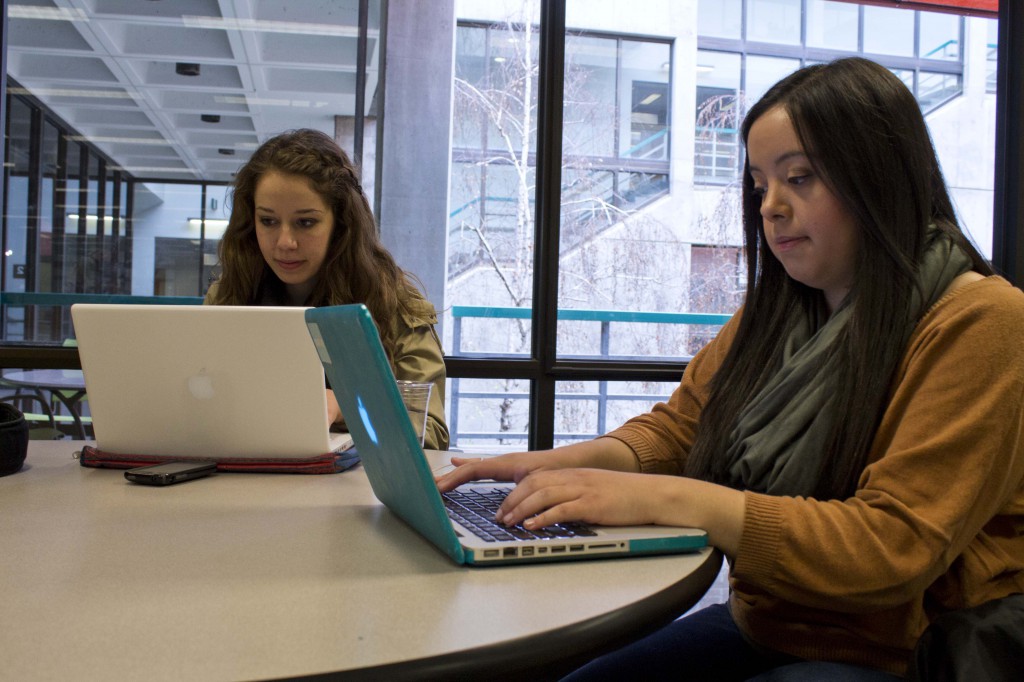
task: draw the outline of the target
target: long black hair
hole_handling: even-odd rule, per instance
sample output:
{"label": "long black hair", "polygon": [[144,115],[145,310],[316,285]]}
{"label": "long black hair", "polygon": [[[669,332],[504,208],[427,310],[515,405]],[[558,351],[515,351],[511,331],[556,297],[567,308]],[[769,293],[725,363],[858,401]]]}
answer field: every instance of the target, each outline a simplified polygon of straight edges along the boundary
{"label": "long black hair", "polygon": [[[777,83],[749,110],[741,129],[745,146],[752,125],[767,112],[778,107],[786,111],[802,147],[817,174],[854,219],[860,233],[854,281],[845,304],[851,306],[851,317],[831,352],[827,370],[835,373],[836,396],[830,404],[834,425],[820,469],[814,498],[825,499],[848,497],[854,491],[889,396],[890,387],[907,339],[919,319],[909,308],[929,224],[938,227],[969,255],[977,272],[993,274],[989,265],[962,233],[918,102],[900,79],[884,67],[863,58],[845,58],[830,63],[804,67]],[[748,284],[736,338],[710,385],[710,393],[686,467],[687,476],[728,484],[727,462],[722,456],[739,412],[781,365],[782,343],[798,310],[822,324],[828,315],[822,292],[792,280],[767,247],[758,197],[747,162],[743,175],[742,198]]]}

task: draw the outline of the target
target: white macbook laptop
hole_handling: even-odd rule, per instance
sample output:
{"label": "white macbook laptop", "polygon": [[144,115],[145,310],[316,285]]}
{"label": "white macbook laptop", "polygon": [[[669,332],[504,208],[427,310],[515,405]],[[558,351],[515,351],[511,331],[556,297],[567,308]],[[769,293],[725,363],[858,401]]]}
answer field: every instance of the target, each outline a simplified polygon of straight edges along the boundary
{"label": "white macbook laptop", "polygon": [[98,451],[173,458],[299,460],[345,450],[353,443],[347,433],[331,433],[328,428],[324,372],[304,324],[304,308],[181,305],[75,304],[71,309]]}
{"label": "white macbook laptop", "polygon": [[372,489],[379,500],[458,563],[477,565],[643,555],[698,551],[708,544],[705,530],[663,526],[589,527],[579,524],[561,524],[533,534],[521,527],[509,528],[494,522],[495,507],[513,486],[506,483],[466,484],[442,496],[435,485],[433,475],[402,401],[372,318],[363,304],[306,309],[308,327],[356,444]]}

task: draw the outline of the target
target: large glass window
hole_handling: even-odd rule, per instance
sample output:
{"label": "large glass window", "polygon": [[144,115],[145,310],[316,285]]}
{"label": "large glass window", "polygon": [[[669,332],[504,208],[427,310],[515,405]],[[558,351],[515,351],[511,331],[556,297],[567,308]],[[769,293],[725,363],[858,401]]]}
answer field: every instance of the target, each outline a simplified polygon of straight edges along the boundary
{"label": "large glass window", "polygon": [[[851,54],[865,54],[886,64],[914,91],[927,115],[961,212],[971,231],[991,232],[991,209],[981,207],[991,190],[969,189],[967,167],[991,167],[992,159],[975,159],[955,140],[989,133],[991,122],[979,125],[972,112],[988,104],[965,100],[969,28],[986,20],[824,0],[745,0],[680,2],[664,13],[665,5],[571,0],[567,3],[559,176],[559,256],[557,262],[557,362],[599,375],[602,362],[683,362],[711,339],[741,301],[744,281],[738,181],[743,158],[737,130],[746,108],[774,83],[802,65]],[[527,41],[535,41],[540,27],[526,25],[538,8],[531,3],[465,2],[457,5],[454,132],[445,346],[454,357],[503,360],[536,358],[532,322],[537,196],[535,146],[524,146],[516,125],[541,118],[535,99],[526,100],[525,79],[510,75],[510,52],[523,66]],[[526,384],[523,379],[463,379],[448,398],[462,425],[472,415],[473,442],[518,447],[530,428]],[[645,394],[626,382],[615,387],[595,377],[556,381],[553,396],[554,442],[569,442],[613,427],[612,396],[638,396],[627,412],[659,398],[659,390]],[[493,83],[517,83],[492,93]]]}
{"label": "large glass window", "polygon": [[[652,224],[649,229],[661,235],[657,240],[629,239],[625,219],[668,197],[674,145],[671,123],[678,91],[672,78],[674,47],[665,33],[644,37],[644,30],[618,32],[626,8],[605,1],[577,14],[588,18],[574,25],[566,36],[561,167],[561,282],[572,303],[561,307],[578,310],[559,330],[559,353],[596,358],[678,354],[669,341],[659,346],[629,339],[647,338],[628,324],[610,323],[622,308],[643,308],[639,295],[649,290],[647,279],[661,274],[640,272],[641,267],[657,267],[654,253],[669,247],[685,258],[684,250],[665,229]],[[445,346],[454,355],[488,352],[528,358],[533,333],[529,315],[533,303],[534,159],[517,131],[535,123],[538,114],[533,80],[525,77],[535,62],[535,29],[526,28],[531,4],[507,15],[494,3],[463,3],[456,39],[454,141],[452,167],[448,299],[451,306]],[[495,405],[492,426],[474,430],[510,434],[499,440],[526,439],[528,411],[514,409],[515,401]],[[452,406],[480,400],[460,382],[452,393]],[[495,381],[492,390],[508,390]],[[631,20],[638,28],[651,26]]]}
{"label": "large glass window", "polygon": [[[443,245],[430,229],[415,233],[430,263],[402,262],[416,273],[437,274],[444,346],[450,355],[448,400],[455,444],[523,446],[528,435],[542,445],[575,439],[616,424],[667,393],[689,356],[712,337],[738,304],[744,279],[737,182],[743,159],[737,131],[747,106],[778,78],[804,64],[864,53],[895,71],[920,99],[962,220],[985,252],[991,253],[996,21],[833,0],[567,0],[564,31],[545,46],[564,40],[564,62],[541,63],[541,30],[560,12],[561,2],[454,0],[455,41],[447,236]],[[301,3],[242,0],[226,15],[216,3],[92,3],[75,13],[34,3],[9,3],[7,135],[0,333],[4,342],[59,344],[71,334],[65,303],[25,304],[30,297],[128,294],[138,297],[199,297],[216,271],[215,248],[230,204],[226,184],[259,141],[288,127],[317,126],[334,135],[364,167],[362,182],[377,208],[387,208],[386,195],[376,193],[376,119],[384,103],[414,108],[424,101],[378,87],[380,3],[370,2],[362,54],[356,2],[327,15]],[[554,128],[561,148],[555,160],[538,147],[538,132]],[[382,151],[416,145],[421,129],[409,124]],[[542,101],[541,84],[558,70],[558,102]],[[384,152],[379,184],[405,191],[421,184],[390,181]],[[417,60],[451,62],[450,42],[436,54],[415,54]],[[395,40],[401,66],[409,41]],[[554,330],[544,327],[556,307]],[[401,18],[400,3],[387,8]]]}

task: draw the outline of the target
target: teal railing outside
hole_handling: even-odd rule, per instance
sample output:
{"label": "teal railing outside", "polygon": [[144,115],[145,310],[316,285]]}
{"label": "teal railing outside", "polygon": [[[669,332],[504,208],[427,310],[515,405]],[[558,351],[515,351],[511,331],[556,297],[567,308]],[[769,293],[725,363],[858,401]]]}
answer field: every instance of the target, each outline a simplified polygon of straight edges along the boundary
{"label": "teal railing outside", "polygon": [[[612,356],[610,352],[611,323],[678,324],[700,326],[722,326],[731,318],[729,314],[560,309],[557,313],[557,320],[600,323],[600,359],[622,359],[637,360],[641,358]],[[509,440],[526,441],[528,434],[496,431],[464,433],[459,429],[460,401],[464,399],[529,400],[528,392],[514,394],[503,392],[461,391],[459,378],[451,378],[450,383],[449,408],[449,423],[453,446],[458,446],[459,438],[471,438],[475,440]],[[560,440],[582,440],[595,437],[607,431],[607,409],[609,400],[644,400],[652,403],[667,396],[638,395],[608,392],[608,380],[599,380],[597,391],[588,393],[556,393],[556,400],[580,400],[597,401],[596,429],[594,433],[560,433],[555,436]],[[530,308],[480,306],[453,306],[451,310],[453,321],[453,356],[472,357],[477,354],[462,352],[463,321],[470,318],[499,319],[529,319],[533,313]],[[689,358],[684,356],[680,358],[680,367]]]}
{"label": "teal railing outside", "polygon": [[[67,308],[77,303],[100,304],[147,304],[176,305],[201,305],[204,299],[200,296],[145,296],[125,294],[75,293],[55,292],[8,292],[0,292],[0,310],[11,308],[19,309],[31,306],[47,308]],[[5,310],[4,313],[6,335],[5,340],[16,338],[18,325],[24,326],[25,320],[12,317]],[[51,343],[60,343],[67,340],[68,330],[64,330],[65,338],[52,340]],[[50,333],[61,334],[66,322],[60,322],[61,329]]]}
{"label": "teal railing outside", "polygon": [[[632,323],[707,326],[721,326],[731,318],[729,314],[563,309],[557,312],[557,320],[591,322],[600,324],[600,359],[640,360],[645,358],[614,356],[610,353],[612,323]],[[203,298],[198,296],[141,296],[110,294],[87,294],[32,292],[0,292],[0,304],[7,306],[68,306],[77,303],[145,304],[185,305],[202,303]],[[496,399],[529,400],[529,393],[513,394],[502,392],[461,391],[459,378],[451,378],[449,401],[450,429],[454,445],[458,444],[459,437],[481,440],[526,440],[527,433],[495,432],[459,433],[460,399]],[[472,318],[495,319],[529,319],[533,311],[528,308],[486,306],[453,306],[451,310],[453,321],[453,343],[452,354],[461,357],[472,357],[479,354],[462,352],[463,321]],[[560,439],[580,440],[594,437],[606,431],[608,402],[616,400],[644,400],[649,402],[668,397],[611,393],[608,389],[608,380],[598,380],[598,391],[587,393],[564,393],[555,395],[558,400],[591,400],[597,402],[597,427],[594,433],[557,434]],[[688,357],[679,356],[681,368]]]}
{"label": "teal railing outside", "polygon": [[[723,325],[731,318],[731,314],[695,313],[679,313],[644,311],[627,311],[560,309],[557,313],[557,319],[569,321],[618,322],[668,324],[711,325]],[[452,316],[456,321],[466,318],[486,318],[529,319],[532,315],[532,310],[527,308],[480,306],[452,306]]]}
{"label": "teal railing outside", "polygon": [[[670,128],[666,128],[662,130],[654,133],[631,147],[622,153],[622,157],[627,158],[635,158],[633,157],[645,158],[655,154],[660,154],[664,156]],[[645,153],[640,153],[642,150],[649,150]]]}

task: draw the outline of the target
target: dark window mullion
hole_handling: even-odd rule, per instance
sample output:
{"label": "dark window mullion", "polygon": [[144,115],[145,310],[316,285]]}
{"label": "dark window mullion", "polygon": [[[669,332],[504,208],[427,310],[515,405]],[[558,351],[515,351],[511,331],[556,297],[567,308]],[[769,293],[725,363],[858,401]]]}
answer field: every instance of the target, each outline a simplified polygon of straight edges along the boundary
{"label": "dark window mullion", "polygon": [[1017,44],[1024,35],[1024,7],[1018,2],[1001,2],[999,8],[996,112],[996,141],[993,228],[993,264],[1010,282],[1019,287],[1024,273],[1024,241],[1020,232],[1024,229],[1024,213],[1021,200],[1021,189],[1024,185],[1024,99],[1020,87],[1024,79],[1024,50]]}
{"label": "dark window mullion", "polygon": [[106,210],[106,187],[107,179],[106,160],[100,157],[97,164],[96,187],[96,234],[94,250],[96,254],[93,291],[97,293],[108,293],[106,287],[106,247],[107,243],[105,226]]}
{"label": "dark window mullion", "polygon": [[120,249],[121,231],[123,216],[121,215],[122,181],[121,170],[114,170],[111,176],[112,197],[110,202],[111,208],[111,248],[108,257],[108,267],[110,274],[110,293],[123,293],[121,285],[122,277],[120,266]]}
{"label": "dark window mullion", "polygon": [[66,241],[65,236],[68,211],[68,196],[67,192],[68,178],[68,146],[67,131],[56,124],[52,124],[56,133],[56,165],[54,170],[53,193],[52,203],[53,207],[51,253],[51,280],[49,290],[55,292],[63,292],[65,263],[63,257]]}
{"label": "dark window mullion", "polygon": [[74,293],[86,293],[86,256],[88,200],[89,170],[89,163],[91,151],[87,145],[75,142],[78,148],[78,176],[77,197],[78,201],[77,212],[77,221],[75,249],[75,261],[73,265],[75,274]]}
{"label": "dark window mullion", "polygon": [[363,152],[365,129],[365,102],[367,59],[366,55],[368,39],[368,0],[359,0],[357,21],[358,25],[355,88],[355,107],[353,125],[353,137],[352,160],[356,168],[363,169]]}
{"label": "dark window mullion", "polygon": [[208,197],[208,184],[204,181],[201,185],[201,205],[199,213],[200,217],[200,232],[198,250],[198,272],[197,291],[199,296],[204,296],[206,292],[206,284],[204,276],[205,264],[206,236],[206,228]]}
{"label": "dark window mullion", "polygon": [[[30,110],[29,155],[28,166],[26,220],[25,286],[27,292],[37,291],[39,287],[39,242],[41,230],[42,188],[42,154],[43,116],[40,108],[32,106]],[[25,320],[26,340],[34,338],[34,311],[26,307]],[[33,330],[31,337],[29,330]]]}
{"label": "dark window mullion", "polygon": [[560,199],[565,49],[565,0],[548,0],[542,4],[541,14],[538,94],[538,115],[536,183],[535,244],[532,319],[532,356],[539,364],[539,373],[531,383],[530,420],[528,447],[532,449],[548,449],[554,444],[554,429],[555,377],[552,372],[557,353],[558,266],[560,237]]}

